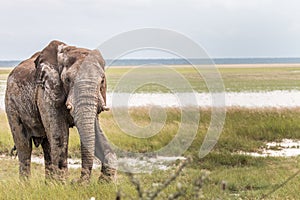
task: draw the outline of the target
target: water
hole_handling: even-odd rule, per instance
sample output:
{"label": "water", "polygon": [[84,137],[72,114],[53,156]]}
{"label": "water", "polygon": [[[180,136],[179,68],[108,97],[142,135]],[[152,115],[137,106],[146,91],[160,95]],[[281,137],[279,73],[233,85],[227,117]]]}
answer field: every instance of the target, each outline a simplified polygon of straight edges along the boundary
{"label": "water", "polygon": [[[110,92],[107,96],[107,102],[109,107],[116,106],[123,106],[134,107],[153,106],[170,107],[193,106],[202,107],[206,107],[219,106],[212,104],[212,97],[210,93],[181,93],[177,94],[163,93],[139,93],[130,95],[128,102],[124,101],[118,104],[114,104],[114,98],[126,99],[127,94],[118,94],[113,96]],[[291,108],[300,106],[300,91],[295,90],[291,91],[287,91],[275,90],[277,91],[261,92],[229,92],[225,93],[225,103],[226,107],[235,107],[258,108],[272,107],[279,108]],[[180,99],[185,100],[181,103]],[[190,98],[190,101],[186,100]],[[197,99],[194,102],[193,99]]]}
{"label": "water", "polygon": [[[141,107],[150,106],[173,107],[189,106],[204,107],[211,107],[217,105],[212,105],[212,101],[211,94],[207,93],[181,93],[177,94],[163,93],[135,93],[137,94],[118,93],[113,95],[112,93],[107,93],[107,105],[110,107]],[[226,107],[234,107],[257,108],[289,108],[300,107],[300,91],[296,90],[288,91],[275,90],[277,91],[259,92],[231,92],[225,93],[225,103]],[[4,111],[4,92],[0,92],[0,109]],[[180,99],[191,99],[190,101],[180,102]],[[128,101],[124,100],[129,96]],[[117,104],[114,102],[120,99]],[[196,99],[194,102],[192,99]]]}
{"label": "water", "polygon": [[[152,158],[145,157],[141,159],[137,158],[119,157],[117,161],[118,167],[120,170],[125,169],[130,170],[132,173],[145,172],[149,173],[154,170],[167,170],[174,166],[175,161],[181,161],[187,159],[184,157],[166,157],[158,156],[156,157],[150,157]],[[81,168],[81,159],[74,159],[68,158],[68,168],[71,169],[77,169]],[[32,155],[31,158],[31,162],[44,165],[44,159],[45,158]],[[98,159],[94,159],[93,165],[93,169],[97,169],[101,167],[101,163]],[[0,162],[1,160],[5,160],[16,159],[13,157],[7,156],[3,154],[1,155],[0,156]]]}
{"label": "water", "polygon": [[300,155],[300,140],[283,139],[281,142],[270,142],[266,143],[265,147],[261,147],[258,152],[238,152],[241,154],[246,155],[250,155],[256,157],[295,157]]}

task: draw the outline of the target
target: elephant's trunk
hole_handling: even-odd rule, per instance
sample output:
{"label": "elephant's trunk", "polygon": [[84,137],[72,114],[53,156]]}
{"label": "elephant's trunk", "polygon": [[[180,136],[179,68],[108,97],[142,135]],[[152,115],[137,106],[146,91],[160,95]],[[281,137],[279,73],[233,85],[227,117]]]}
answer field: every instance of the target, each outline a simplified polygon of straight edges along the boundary
{"label": "elephant's trunk", "polygon": [[80,135],[81,145],[82,166],[81,177],[83,179],[89,179],[91,172],[93,164],[94,155],[95,147],[95,127],[94,125],[96,117],[98,105],[98,93],[99,95],[97,81],[89,79],[90,80],[81,80],[75,83],[74,88],[76,92],[74,95],[74,121]]}

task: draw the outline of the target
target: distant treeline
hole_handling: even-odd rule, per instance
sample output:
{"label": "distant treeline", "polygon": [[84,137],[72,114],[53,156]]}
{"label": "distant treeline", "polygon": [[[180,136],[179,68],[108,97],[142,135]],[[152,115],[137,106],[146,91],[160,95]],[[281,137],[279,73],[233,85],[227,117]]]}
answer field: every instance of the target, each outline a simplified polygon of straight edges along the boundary
{"label": "distant treeline", "polygon": [[21,61],[14,60],[12,61],[0,61],[0,67],[12,67],[18,65]]}
{"label": "distant treeline", "polygon": [[172,65],[176,65],[197,64],[209,64],[213,63],[218,64],[271,64],[300,63],[300,58],[216,58],[212,59],[129,59],[109,60],[105,60],[108,65],[124,66],[133,65],[142,65],[153,64]]}
{"label": "distant treeline", "polygon": [[[111,60],[107,59],[106,61],[107,65],[120,66],[124,66],[147,65],[156,64],[167,65],[184,65],[192,63],[193,64],[209,64],[213,63],[218,64],[285,64],[300,63],[300,58],[215,58],[213,59],[159,59],[125,59]],[[0,61],[0,67],[12,67],[18,65],[21,61],[14,60],[12,61]]]}

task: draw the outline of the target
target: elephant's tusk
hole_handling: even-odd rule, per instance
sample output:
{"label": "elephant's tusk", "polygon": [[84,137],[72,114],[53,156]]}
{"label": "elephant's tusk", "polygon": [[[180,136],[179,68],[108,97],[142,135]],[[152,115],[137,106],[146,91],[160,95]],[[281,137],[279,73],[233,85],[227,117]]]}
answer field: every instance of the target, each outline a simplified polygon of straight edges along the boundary
{"label": "elephant's tusk", "polygon": [[67,105],[67,109],[70,110],[72,109],[72,107],[69,103],[69,105]]}
{"label": "elephant's tusk", "polygon": [[102,107],[104,111],[109,111],[111,109],[109,107],[103,106]]}

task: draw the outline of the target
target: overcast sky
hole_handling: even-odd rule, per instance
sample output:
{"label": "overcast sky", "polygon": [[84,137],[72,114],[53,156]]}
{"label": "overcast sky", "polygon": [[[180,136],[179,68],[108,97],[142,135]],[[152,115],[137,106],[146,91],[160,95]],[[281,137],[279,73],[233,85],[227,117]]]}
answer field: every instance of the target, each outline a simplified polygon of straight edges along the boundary
{"label": "overcast sky", "polygon": [[41,49],[53,39],[57,39],[69,44],[90,48],[95,48],[103,42],[116,34],[134,29],[147,27],[172,29],[186,35],[204,47],[210,57],[300,57],[300,1],[294,0],[192,0],[73,0],[0,0],[0,60],[14,60],[25,59],[35,52]]}

